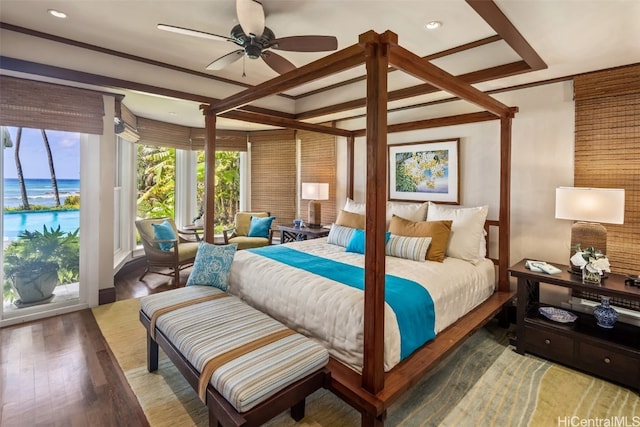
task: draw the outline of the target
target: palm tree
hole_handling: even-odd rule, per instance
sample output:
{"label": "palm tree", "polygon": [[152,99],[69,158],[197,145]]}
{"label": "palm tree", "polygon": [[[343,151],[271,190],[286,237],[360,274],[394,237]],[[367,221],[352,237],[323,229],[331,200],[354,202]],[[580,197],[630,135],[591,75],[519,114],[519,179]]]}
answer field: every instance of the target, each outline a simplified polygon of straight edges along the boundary
{"label": "palm tree", "polygon": [[57,182],[54,165],[51,149],[45,129],[41,129],[41,131],[47,154],[49,167],[50,171],[52,185],[54,193],[55,201],[55,206],[59,207],[60,205],[59,191],[58,189]]}
{"label": "palm tree", "polygon": [[21,141],[22,131],[22,127],[18,127],[16,137],[16,144],[14,156],[16,165],[16,169],[18,177],[18,183],[20,187],[22,202],[22,210],[30,210],[23,173],[20,159],[19,154]]}

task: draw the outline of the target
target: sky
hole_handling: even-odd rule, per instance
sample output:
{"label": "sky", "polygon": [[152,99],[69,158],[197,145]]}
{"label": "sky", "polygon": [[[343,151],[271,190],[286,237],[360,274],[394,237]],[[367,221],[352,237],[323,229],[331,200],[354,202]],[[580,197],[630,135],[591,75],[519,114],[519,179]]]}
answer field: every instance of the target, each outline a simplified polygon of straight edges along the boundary
{"label": "sky", "polygon": [[[79,179],[80,167],[80,134],[76,133],[48,130],[46,132],[50,145],[57,179]],[[25,179],[33,179],[50,178],[48,159],[40,129],[23,128],[20,149],[20,157],[23,173]],[[17,178],[15,158],[15,152],[17,128],[13,127],[7,127],[13,143],[12,147],[4,149],[4,178]]]}

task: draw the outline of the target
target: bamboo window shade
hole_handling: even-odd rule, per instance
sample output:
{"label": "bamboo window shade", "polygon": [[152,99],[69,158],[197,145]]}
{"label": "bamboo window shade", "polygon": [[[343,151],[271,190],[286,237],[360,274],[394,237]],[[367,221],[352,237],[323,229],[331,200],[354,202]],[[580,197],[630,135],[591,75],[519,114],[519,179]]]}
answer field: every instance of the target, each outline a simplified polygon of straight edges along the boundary
{"label": "bamboo window shade", "polygon": [[84,133],[101,135],[103,131],[104,103],[102,93],[90,90],[55,84],[5,76],[0,76],[0,125]]}
{"label": "bamboo window shade", "polygon": [[[119,105],[120,110],[120,114],[119,118],[123,121],[124,125],[124,130],[118,133],[118,136],[131,142],[137,142],[140,138],[137,128],[137,118],[124,104],[120,102]],[[118,111],[118,107],[116,107],[116,112]]]}
{"label": "bamboo window shade", "polygon": [[[329,224],[335,221],[337,213],[336,208],[336,140],[335,136],[306,131],[297,131],[297,137],[300,141],[300,158],[301,182],[310,182],[329,183],[329,200],[321,201],[321,222],[324,224]],[[300,200],[300,211],[303,218],[306,216],[309,201],[305,200]]]}
{"label": "bamboo window shade", "polygon": [[[177,149],[190,150],[204,150],[205,146],[205,130],[201,128],[195,128],[139,117],[137,119],[137,127],[140,144],[168,147]],[[230,131],[220,130],[216,132],[216,151],[247,151],[247,133],[239,131]]]}
{"label": "bamboo window shade", "polygon": [[625,208],[624,223],[620,225],[606,224],[607,232],[607,254],[614,272],[633,274],[640,274],[640,65],[635,65],[576,76],[574,80],[575,114],[575,148],[574,187],[625,188]]}
{"label": "bamboo window shade", "polygon": [[296,145],[293,130],[275,130],[273,131],[265,131],[251,132],[249,137],[251,144],[251,211],[267,211],[276,217],[274,225],[291,225],[296,215]]}

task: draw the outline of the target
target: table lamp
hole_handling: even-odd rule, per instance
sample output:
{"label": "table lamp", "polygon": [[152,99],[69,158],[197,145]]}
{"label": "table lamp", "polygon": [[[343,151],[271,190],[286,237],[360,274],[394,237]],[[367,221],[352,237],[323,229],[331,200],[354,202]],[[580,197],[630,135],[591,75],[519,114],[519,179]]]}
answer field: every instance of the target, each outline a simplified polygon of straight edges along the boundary
{"label": "table lamp", "polygon": [[605,254],[607,249],[607,230],[599,223],[622,224],[624,219],[625,195],[625,189],[593,188],[567,187],[558,187],[556,191],[556,209],[555,218],[575,220],[571,232],[571,245],[572,251],[579,243],[582,248],[593,247]]}
{"label": "table lamp", "polygon": [[308,220],[307,225],[311,228],[321,228],[321,205],[320,200],[329,200],[329,183],[302,183],[301,190],[301,198],[304,200],[309,200],[308,211]]}

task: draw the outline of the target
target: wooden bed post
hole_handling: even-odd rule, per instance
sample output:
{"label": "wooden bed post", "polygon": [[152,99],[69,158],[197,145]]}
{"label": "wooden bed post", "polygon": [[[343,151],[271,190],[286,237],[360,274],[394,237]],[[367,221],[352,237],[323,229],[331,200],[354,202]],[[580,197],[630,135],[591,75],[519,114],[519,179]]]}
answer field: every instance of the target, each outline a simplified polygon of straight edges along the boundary
{"label": "wooden bed post", "polygon": [[206,134],[205,145],[205,209],[204,240],[209,243],[214,243],[215,211],[215,173],[216,133],[216,114],[210,109],[205,109],[205,126]]}
{"label": "wooden bed post", "polygon": [[353,200],[354,198],[354,151],[355,137],[350,135],[347,139],[347,167],[346,196]]}
{"label": "wooden bed post", "polygon": [[387,152],[387,76],[389,43],[397,43],[397,36],[389,31],[381,35],[371,31],[360,36],[359,42],[365,49],[367,80],[367,129],[366,134],[367,170],[366,203],[365,281],[364,298],[364,340],[362,386],[368,391],[375,394],[384,388],[384,318],[385,296],[385,259]]}
{"label": "wooden bed post", "polygon": [[500,117],[500,206],[499,217],[500,229],[498,243],[499,241],[498,268],[498,291],[509,291],[510,289],[508,270],[510,266],[510,204],[511,182],[511,158],[512,118],[518,108],[511,108],[509,113]]}

